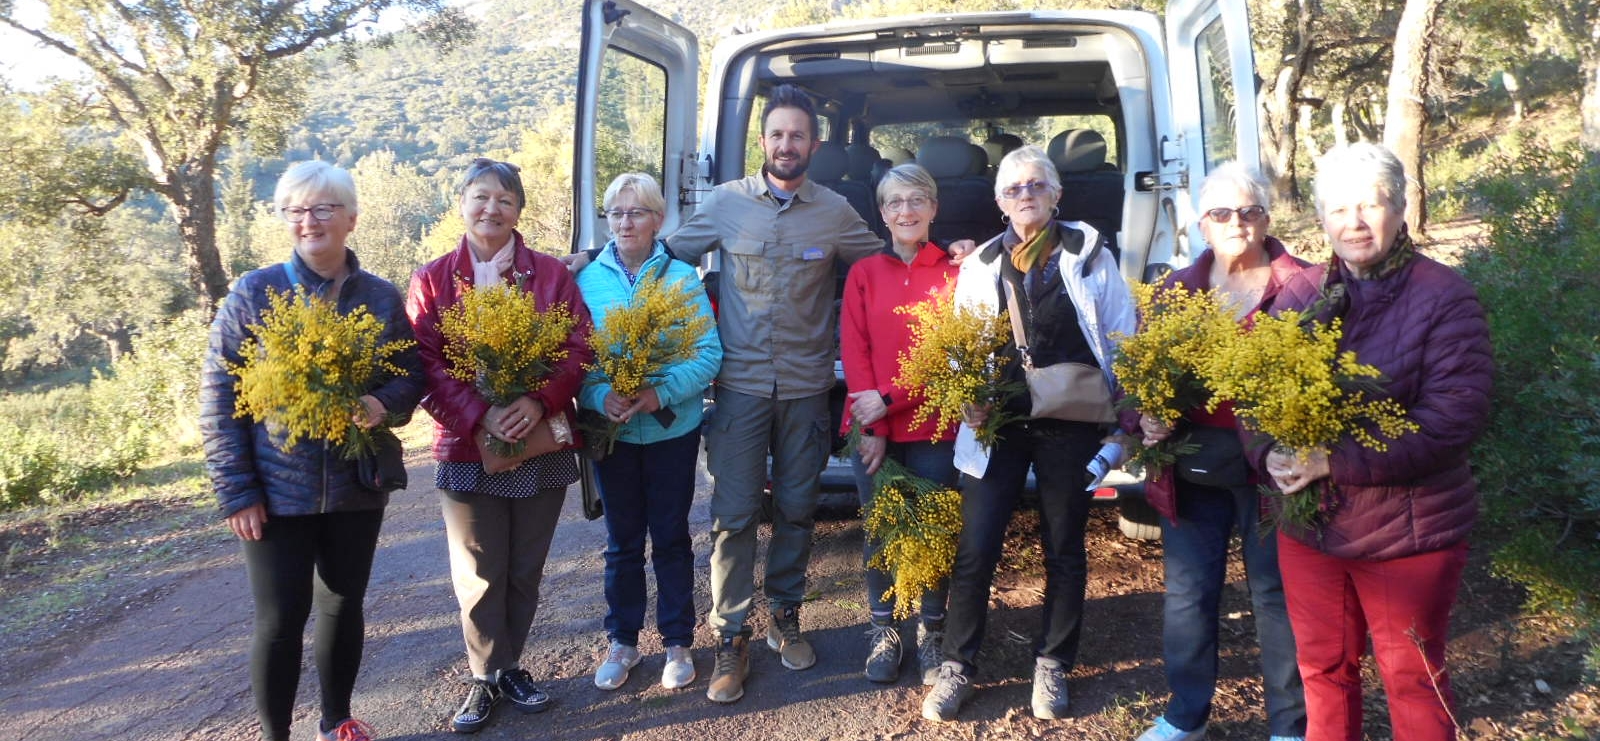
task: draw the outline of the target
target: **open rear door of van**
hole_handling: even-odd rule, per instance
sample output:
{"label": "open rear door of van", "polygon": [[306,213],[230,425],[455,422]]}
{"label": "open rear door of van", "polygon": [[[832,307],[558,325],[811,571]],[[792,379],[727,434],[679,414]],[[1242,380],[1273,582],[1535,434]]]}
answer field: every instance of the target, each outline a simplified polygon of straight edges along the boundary
{"label": "open rear door of van", "polygon": [[605,189],[616,176],[625,172],[647,172],[659,181],[668,206],[661,233],[671,233],[692,210],[699,168],[695,160],[698,70],[698,42],[691,32],[642,6],[627,0],[584,0],[574,139],[572,246],[574,252],[606,243],[608,237],[600,207]]}
{"label": "open rear door of van", "polygon": [[1162,152],[1162,158],[1181,157],[1185,163],[1187,191],[1177,201],[1188,209],[1179,218],[1187,228],[1194,254],[1203,243],[1197,226],[1199,184],[1215,166],[1234,159],[1258,169],[1260,165],[1259,121],[1256,96],[1257,86],[1246,0],[1172,0],[1166,20],[1167,49],[1173,113],[1180,135],[1177,141],[1164,144],[1180,151]]}

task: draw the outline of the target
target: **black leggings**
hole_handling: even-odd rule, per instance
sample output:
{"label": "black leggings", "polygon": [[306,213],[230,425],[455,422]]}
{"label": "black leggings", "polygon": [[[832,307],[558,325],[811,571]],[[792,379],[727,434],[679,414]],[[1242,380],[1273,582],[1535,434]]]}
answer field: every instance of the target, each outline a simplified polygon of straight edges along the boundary
{"label": "black leggings", "polygon": [[301,666],[302,637],[312,606],[318,609],[314,635],[314,656],[320,681],[323,721],[334,722],[350,717],[350,699],[361,661],[364,632],[363,600],[384,512],[379,509],[292,517],[270,516],[259,541],[243,541],[243,554],[256,606],[251,664],[252,685],[264,737],[270,741],[287,741]]}

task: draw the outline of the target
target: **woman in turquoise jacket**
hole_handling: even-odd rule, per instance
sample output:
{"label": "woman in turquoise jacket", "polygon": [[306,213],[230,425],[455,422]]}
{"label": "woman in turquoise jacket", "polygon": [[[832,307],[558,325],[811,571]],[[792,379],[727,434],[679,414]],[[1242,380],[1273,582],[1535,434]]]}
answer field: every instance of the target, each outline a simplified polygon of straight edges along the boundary
{"label": "woman in turquoise jacket", "polygon": [[[646,613],[645,542],[648,534],[657,588],[657,626],[667,653],[661,683],[670,689],[686,686],[696,678],[690,651],[695,623],[693,557],[687,516],[694,496],[704,391],[719,372],[723,351],[712,321],[693,359],[670,364],[632,399],[617,394],[605,374],[591,370],[578,397],[581,407],[598,411],[622,427],[611,452],[596,465],[608,534],[605,574],[609,651],[595,675],[595,686],[609,690],[619,688],[642,658],[636,646]],[[629,304],[641,279],[685,285],[702,316],[711,319],[712,309],[693,266],[673,260],[657,237],[666,205],[657,182],[646,174],[624,173],[612,182],[604,195],[604,209],[613,238],[576,279],[600,335],[607,323],[611,309]]]}

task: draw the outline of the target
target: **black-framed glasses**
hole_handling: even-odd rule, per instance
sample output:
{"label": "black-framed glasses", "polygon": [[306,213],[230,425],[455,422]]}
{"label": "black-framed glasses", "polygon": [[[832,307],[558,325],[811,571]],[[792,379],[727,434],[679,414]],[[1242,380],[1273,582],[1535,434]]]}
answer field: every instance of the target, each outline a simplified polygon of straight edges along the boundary
{"label": "black-framed glasses", "polygon": [[1050,185],[1047,181],[1031,180],[1025,183],[1009,185],[1000,190],[1000,194],[1004,199],[1013,200],[1019,198],[1025,193],[1036,197],[1044,194],[1050,190]]}
{"label": "black-framed glasses", "polygon": [[883,208],[889,212],[896,213],[907,211],[920,211],[928,208],[932,201],[929,197],[920,194],[906,198],[897,197],[883,203]]}
{"label": "black-framed glasses", "polygon": [[1230,222],[1236,213],[1241,223],[1255,223],[1261,221],[1267,214],[1267,209],[1259,205],[1252,205],[1247,207],[1233,208],[1222,207],[1209,209],[1204,212],[1205,217],[1216,223],[1222,224]]}
{"label": "black-framed glasses", "polygon": [[318,221],[326,221],[332,218],[336,210],[344,208],[344,204],[318,204],[308,207],[290,206],[278,208],[278,214],[289,223],[298,224],[303,222],[308,214]]}
{"label": "black-framed glasses", "polygon": [[651,209],[643,209],[635,208],[626,210],[616,209],[605,212],[605,215],[608,220],[614,222],[620,222],[625,219],[636,221],[643,219],[648,215],[652,215],[656,212]]}

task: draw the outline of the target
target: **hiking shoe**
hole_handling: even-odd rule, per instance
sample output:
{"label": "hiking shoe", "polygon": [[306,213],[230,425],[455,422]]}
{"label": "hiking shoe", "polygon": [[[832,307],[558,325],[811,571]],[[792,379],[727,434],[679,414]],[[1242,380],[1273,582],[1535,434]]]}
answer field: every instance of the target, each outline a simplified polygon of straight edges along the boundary
{"label": "hiking shoe", "polygon": [[919,621],[917,632],[917,652],[922,684],[926,686],[933,686],[937,680],[940,666],[945,662],[942,650],[943,635],[942,621],[933,627]]}
{"label": "hiking shoe", "polygon": [[615,690],[627,681],[631,669],[641,661],[641,655],[635,647],[612,641],[606,659],[597,670],[593,681],[597,687],[604,690]]}
{"label": "hiking shoe", "polygon": [[974,691],[969,677],[963,673],[961,663],[953,661],[945,661],[940,667],[936,681],[923,700],[921,711],[923,717],[929,720],[941,722],[954,720],[961,707]]}
{"label": "hiking shoe", "polygon": [[893,623],[880,623],[874,620],[866,631],[869,651],[865,664],[864,674],[869,681],[880,683],[893,683],[898,681],[902,656],[901,636]]}
{"label": "hiking shoe", "polygon": [[707,692],[708,699],[720,703],[731,703],[741,698],[744,693],[744,684],[748,674],[749,636],[741,635],[721,638],[716,650],[714,669]]}
{"label": "hiking shoe", "polygon": [[354,718],[349,718],[336,725],[331,731],[318,731],[318,741],[372,741],[376,738],[374,730],[366,723]]}
{"label": "hiking shoe", "polygon": [[493,706],[500,700],[501,694],[498,684],[486,680],[472,679],[467,682],[470,686],[469,693],[452,720],[452,729],[458,733],[475,733],[488,723]]}
{"label": "hiking shoe", "polygon": [[667,689],[675,689],[683,687],[693,682],[696,677],[696,671],[693,661],[692,653],[689,647],[681,646],[668,646],[666,650],[666,662],[662,672],[661,685]]}
{"label": "hiking shoe", "polygon": [[1138,737],[1138,741],[1201,741],[1205,737],[1207,728],[1204,724],[1196,730],[1190,731],[1182,731],[1171,724],[1162,716],[1156,720],[1155,724]]}
{"label": "hiking shoe", "polygon": [[1032,710],[1034,717],[1042,719],[1058,719],[1066,717],[1069,703],[1066,670],[1058,659],[1039,657],[1036,661],[1033,683],[1032,698]]}
{"label": "hiking shoe", "polygon": [[803,670],[815,665],[816,658],[814,650],[801,634],[797,606],[784,606],[772,612],[767,635],[767,643],[770,648],[779,653],[784,667],[793,670]]}
{"label": "hiking shoe", "polygon": [[530,673],[521,668],[500,671],[498,685],[502,692],[515,708],[524,713],[539,713],[548,709],[550,701],[548,695],[534,685]]}

